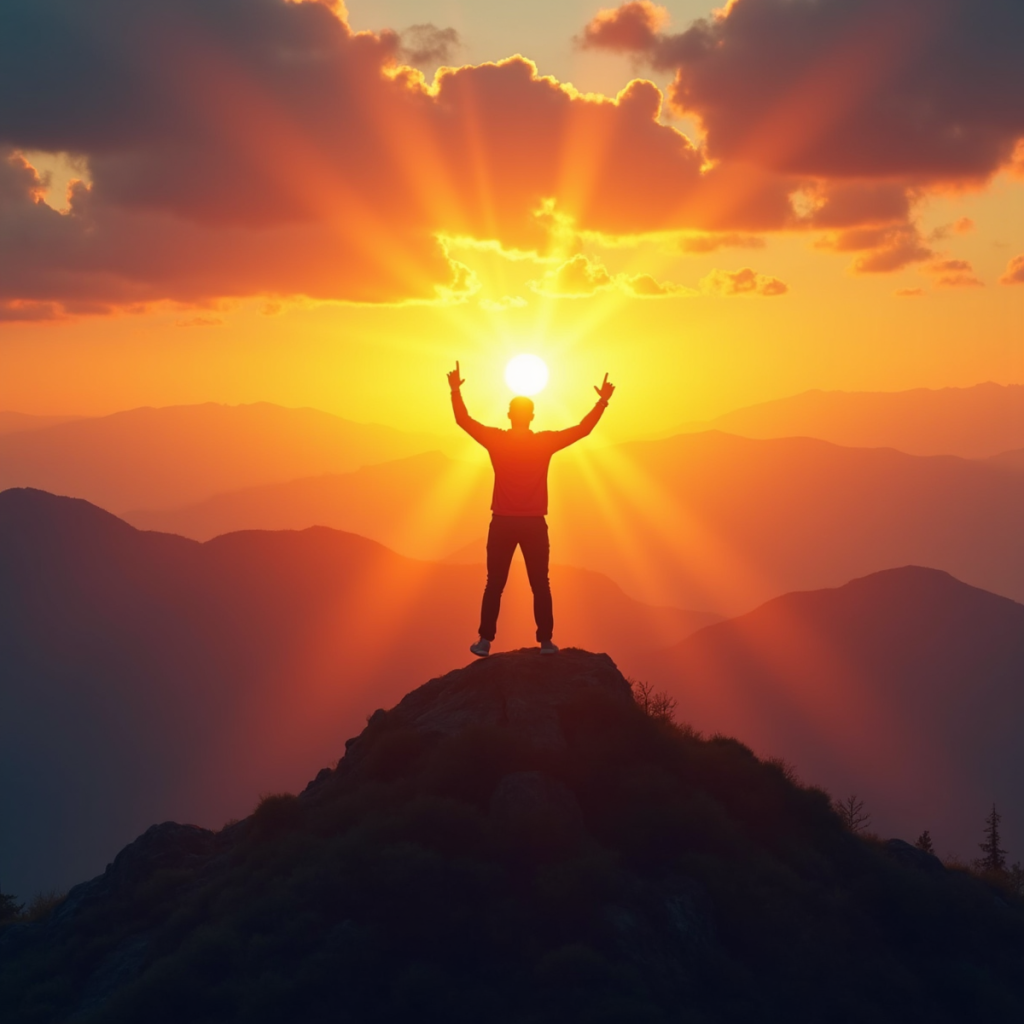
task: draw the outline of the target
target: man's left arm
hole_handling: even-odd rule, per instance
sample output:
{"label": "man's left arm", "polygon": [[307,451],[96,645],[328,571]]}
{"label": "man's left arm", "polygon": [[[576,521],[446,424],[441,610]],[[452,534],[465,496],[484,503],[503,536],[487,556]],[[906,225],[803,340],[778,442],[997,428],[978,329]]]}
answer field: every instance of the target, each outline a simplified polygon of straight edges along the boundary
{"label": "man's left arm", "polygon": [[615,389],[614,385],[608,382],[608,374],[606,373],[602,385],[594,388],[600,398],[578,425],[554,433],[555,443],[553,450],[558,451],[589,435],[597,424],[608,405],[609,400]]}

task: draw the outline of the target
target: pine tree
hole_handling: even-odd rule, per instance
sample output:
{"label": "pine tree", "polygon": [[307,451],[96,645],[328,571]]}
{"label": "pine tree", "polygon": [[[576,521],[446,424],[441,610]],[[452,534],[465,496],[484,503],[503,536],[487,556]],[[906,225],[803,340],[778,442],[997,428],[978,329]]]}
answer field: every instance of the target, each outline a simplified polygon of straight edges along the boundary
{"label": "pine tree", "polygon": [[934,855],[934,847],[929,830],[925,829],[918,838],[915,844],[917,848],[927,853]]}
{"label": "pine tree", "polygon": [[1011,890],[1018,896],[1024,897],[1024,868],[1019,861],[1013,864],[1009,870],[1009,880]]}
{"label": "pine tree", "polygon": [[978,845],[982,851],[983,856],[978,863],[982,870],[997,872],[1006,872],[1006,851],[1000,848],[1001,836],[999,830],[999,825],[1002,816],[997,812],[994,802],[990,815],[986,818],[985,829],[985,841]]}
{"label": "pine tree", "polygon": [[16,903],[14,896],[0,892],[0,924],[14,919],[18,917],[22,910],[22,906]]}
{"label": "pine tree", "polygon": [[845,826],[852,832],[856,834],[865,829],[870,822],[872,816],[864,810],[864,802],[854,794],[845,800],[834,805],[836,811]]}

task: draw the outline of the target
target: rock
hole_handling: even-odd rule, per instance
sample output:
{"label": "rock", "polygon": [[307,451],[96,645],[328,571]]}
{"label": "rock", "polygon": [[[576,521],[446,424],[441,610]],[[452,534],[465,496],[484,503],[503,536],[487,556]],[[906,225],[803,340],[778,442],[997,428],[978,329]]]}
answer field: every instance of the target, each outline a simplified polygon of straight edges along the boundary
{"label": "rock", "polygon": [[937,856],[920,849],[902,840],[893,838],[888,840],[885,844],[884,849],[887,855],[899,863],[909,867],[929,873],[936,874],[944,873],[946,869]]}
{"label": "rock", "polygon": [[[325,767],[318,772],[314,779],[308,783],[302,792],[302,795],[309,794],[322,786],[333,774],[333,770],[329,768]],[[352,741],[347,741],[347,745]]]}
{"label": "rock", "polygon": [[51,927],[59,926],[76,914],[87,904],[104,898],[124,884],[143,880],[158,871],[194,868],[202,863],[215,850],[216,834],[199,826],[165,822],[151,827],[133,842],[120,851],[102,875],[72,888],[65,899],[54,911],[50,919]]}
{"label": "rock", "polygon": [[560,721],[560,711],[583,696],[597,694],[622,705],[633,704],[631,688],[608,656],[569,648],[552,657],[543,655],[533,648],[486,657],[429,682],[408,694],[397,706],[387,712],[375,712],[362,736],[350,745],[344,760],[359,758],[364,738],[381,728],[404,728],[452,736],[472,727],[498,727],[506,730],[533,747],[550,751],[564,751],[566,744]]}

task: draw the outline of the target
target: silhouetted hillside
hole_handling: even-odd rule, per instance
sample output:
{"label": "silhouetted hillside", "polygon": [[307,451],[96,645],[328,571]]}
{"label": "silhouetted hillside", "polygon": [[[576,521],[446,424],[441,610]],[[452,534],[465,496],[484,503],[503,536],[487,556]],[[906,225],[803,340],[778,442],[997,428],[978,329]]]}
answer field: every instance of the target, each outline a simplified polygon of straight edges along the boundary
{"label": "silhouetted hillside", "polygon": [[553,659],[529,651],[502,655],[434,679],[387,712],[376,711],[335,771],[323,770],[301,796],[269,796],[249,819],[217,833],[170,822],[153,827],[120,853],[102,876],[75,888],[45,922],[0,927],[0,1013],[9,1024],[148,1022],[439,1024],[664,1024],[695,1021],[775,1024],[1012,1021],[1024,1014],[1024,904],[898,841],[868,845],[845,832],[823,792],[796,786],[779,764],[759,761],[735,739],[704,740],[639,710],[610,658],[565,650]]}
{"label": "silhouetted hillside", "polygon": [[969,458],[987,457],[1006,450],[1024,446],[1024,386],[986,383],[967,388],[919,389],[897,392],[853,392],[812,390],[797,395],[736,410],[706,423],[690,425],[687,429],[716,429],[753,438],[812,437],[851,447],[892,447],[914,455],[956,455]]}
{"label": "silhouetted hillside", "polygon": [[178,507],[229,490],[316,474],[347,472],[362,466],[445,447],[445,439],[407,433],[382,425],[354,423],[314,409],[289,409],[267,403],[233,406],[210,403],[202,405],[136,409],[102,417],[82,419],[40,429],[0,436],[0,488],[23,486],[84,498],[118,513],[129,509]]}
{"label": "silhouetted hillside", "polygon": [[983,819],[993,800],[1005,811],[1005,844],[1016,860],[1024,855],[1024,605],[972,588],[939,571],[908,567],[879,573],[833,590],[785,595],[740,618],[705,629],[649,661],[646,673],[678,697],[682,715],[698,728],[740,736],[758,752],[782,756],[794,764],[800,776],[824,786],[838,796],[859,793],[882,832],[902,830],[915,836],[927,827],[942,854],[954,852],[968,859],[975,857]]}
{"label": "silhouetted hillside", "polygon": [[[809,439],[753,440],[713,432],[560,454],[552,465],[550,531],[557,560],[608,574],[635,598],[651,603],[737,614],[788,591],[839,585],[855,577],[897,565],[922,564],[944,569],[972,584],[1024,601],[1024,477],[983,462],[949,457],[921,458],[886,449],[851,449]],[[482,563],[491,480],[487,463],[462,463],[434,453],[338,476],[293,481],[220,496],[191,508],[128,515],[136,525],[170,530],[201,539],[241,528],[301,528],[320,524],[357,532],[412,556],[438,558],[475,543],[455,560]]]}
{"label": "silhouetted hillside", "polygon": [[[141,532],[90,504],[34,491],[12,490],[0,494],[0,704],[4,726],[0,754],[0,822],[18,822],[0,841],[0,878],[6,891],[29,897],[39,887],[60,886],[95,870],[154,817],[179,817],[215,826],[248,810],[255,793],[295,786],[334,754],[338,736],[361,723],[367,707],[396,700],[408,683],[464,659],[477,625],[483,574],[478,568],[434,565],[403,558],[364,538],[320,528],[298,533],[236,533],[202,545],[176,536]],[[557,639],[605,648],[627,661],[641,650],[663,646],[714,620],[705,614],[640,606],[595,572],[553,568]],[[498,648],[528,644],[534,635],[524,571],[515,565],[498,635]]]}

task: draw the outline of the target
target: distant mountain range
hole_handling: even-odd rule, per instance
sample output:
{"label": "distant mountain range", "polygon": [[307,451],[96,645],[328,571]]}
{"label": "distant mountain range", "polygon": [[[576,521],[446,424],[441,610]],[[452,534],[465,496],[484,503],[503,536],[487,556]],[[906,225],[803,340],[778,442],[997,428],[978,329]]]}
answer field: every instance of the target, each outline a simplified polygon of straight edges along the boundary
{"label": "distant mountain range", "polygon": [[715,429],[752,438],[812,437],[851,447],[892,447],[914,455],[954,455],[979,459],[1024,446],[1024,385],[1000,385],[989,382],[966,388],[918,389],[896,392],[854,392],[811,390],[800,394],[739,409],[709,421],[684,425],[681,430],[696,431]]}
{"label": "distant mountain range", "polygon": [[[257,794],[300,786],[324,764],[333,764],[371,710],[397,701],[410,678],[425,678],[470,660],[484,575],[480,567],[442,566],[403,558],[365,538],[320,528],[298,533],[235,533],[203,545],[181,537],[139,531],[93,505],[28,489],[0,493],[0,697],[4,738],[0,748],[0,821],[19,823],[0,838],[0,878],[5,890],[28,894],[40,886],[63,885],[100,870],[112,853],[154,820],[175,817],[213,826],[250,811]],[[645,650],[663,647],[716,619],[713,615],[641,606],[596,572],[553,567],[557,640],[607,650],[625,664]],[[525,572],[516,566],[505,597],[497,649],[535,644]]]}
{"label": "distant mountain range", "polygon": [[[851,449],[807,438],[756,440],[709,432],[591,450],[582,445],[557,456],[552,466],[550,528],[556,560],[606,573],[635,597],[648,603],[742,613],[784,592],[830,586],[895,565],[922,564],[946,570],[969,583],[1024,601],[1024,477],[1001,461],[912,456],[889,449]],[[303,528],[317,523],[362,534],[408,555],[464,563],[483,563],[492,471],[484,461],[468,463],[430,453],[341,475],[324,476],[248,489],[174,511],[126,513],[133,525],[206,539],[233,530],[256,528]]]}
{"label": "distant mountain range", "polygon": [[908,567],[881,572],[833,590],[783,595],[742,617],[709,627],[649,659],[639,671],[678,697],[678,716],[702,730],[739,736],[758,753],[785,756],[805,781],[823,785],[840,798],[856,793],[863,799],[879,833],[916,836],[928,828],[940,852],[975,857],[985,816],[994,801],[1004,813],[1004,844],[1016,860],[1024,857],[1024,605],[966,585],[941,571]]}
{"label": "distant mountain range", "polygon": [[[214,826],[248,811],[255,794],[293,788],[335,758],[369,711],[396,701],[411,670],[424,678],[469,660],[482,582],[481,567],[434,564],[403,558],[364,538],[320,528],[297,532],[231,534],[204,544],[165,534],[143,532],[84,502],[21,489],[0,493],[0,692],[5,724],[0,777],[18,782],[0,791],[0,819],[20,822],[0,851],[5,891],[22,892],[87,876],[151,820],[172,817]],[[981,818],[992,799],[1007,807],[1006,839],[1020,855],[1024,837],[1011,809],[1020,805],[1024,607],[929,570],[909,568],[883,572],[833,591],[787,595],[740,619],[716,625],[700,614],[639,605],[598,573],[554,568],[558,641],[610,652],[626,674],[646,678],[678,695],[680,717],[707,731],[729,731],[762,752],[787,757],[804,780],[863,796],[880,827],[903,836],[928,827],[942,848],[972,856]],[[529,598],[521,566],[516,567],[504,602],[499,648],[532,644]]]}
{"label": "distant mountain range", "polygon": [[980,461],[945,456],[919,457],[888,449],[846,448],[808,438],[755,440],[710,431],[583,453],[553,471],[551,528],[553,545],[564,562],[605,571],[630,593],[650,603],[711,608],[731,617],[785,592],[834,586],[895,565],[916,564],[942,569],[968,583],[1017,600],[1024,599],[1024,476]]}
{"label": "distant mountain range", "polygon": [[998,455],[990,457],[987,461],[989,464],[1003,469],[1015,472],[1024,472],[1024,449],[1018,449],[1001,453]]}
{"label": "distant mountain range", "polygon": [[126,511],[123,517],[139,529],[170,532],[204,541],[224,533],[252,529],[303,529],[317,524],[373,538],[395,550],[416,557],[439,558],[486,529],[489,516],[491,470],[487,462],[454,460],[436,451],[360,468],[347,474],[330,474],[252,487],[215,496],[196,504],[169,510]]}
{"label": "distant mountain range", "polygon": [[0,436],[9,434],[39,429],[82,418],[73,416],[51,416],[33,415],[8,411],[0,411]]}
{"label": "distant mountain range", "polygon": [[356,423],[313,409],[289,409],[267,403],[233,406],[213,404],[139,409],[0,435],[0,488],[31,487],[82,498],[119,513],[130,509],[180,507],[225,491],[325,473],[338,473],[435,449],[458,452],[461,438],[406,433],[387,426]]}

